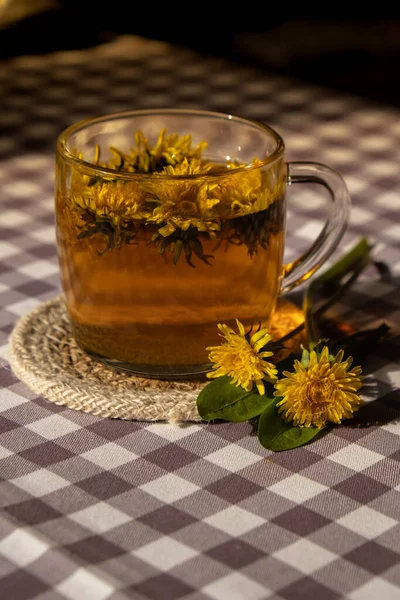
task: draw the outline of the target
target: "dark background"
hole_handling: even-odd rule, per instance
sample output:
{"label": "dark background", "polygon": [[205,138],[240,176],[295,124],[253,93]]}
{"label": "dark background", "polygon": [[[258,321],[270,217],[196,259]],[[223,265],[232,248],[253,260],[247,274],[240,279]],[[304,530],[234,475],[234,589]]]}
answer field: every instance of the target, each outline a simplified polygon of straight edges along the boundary
{"label": "dark background", "polygon": [[370,9],[363,4],[355,11],[356,16],[348,17],[349,6],[332,5],[336,9],[328,17],[314,12],[306,13],[282,3],[282,13],[278,4],[249,4],[172,4],[167,3],[143,5],[122,0],[102,3],[83,0],[57,0],[36,12],[32,10],[36,0],[30,0],[30,13],[0,26],[0,58],[4,59],[21,55],[46,53],[57,50],[80,49],[105,43],[122,34],[131,34],[167,42],[263,68],[267,71],[294,76],[310,83],[321,84],[394,106],[400,106],[400,18],[393,9],[388,11],[384,5],[377,3]]}

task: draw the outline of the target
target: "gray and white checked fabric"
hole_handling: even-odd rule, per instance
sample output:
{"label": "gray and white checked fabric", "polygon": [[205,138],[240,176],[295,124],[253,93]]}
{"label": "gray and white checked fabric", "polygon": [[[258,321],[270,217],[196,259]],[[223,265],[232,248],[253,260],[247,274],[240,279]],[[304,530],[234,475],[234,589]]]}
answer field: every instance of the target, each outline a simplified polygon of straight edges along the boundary
{"label": "gray and white checked fabric", "polygon": [[[305,600],[313,597],[319,600],[399,600],[400,594],[400,347],[398,331],[400,311],[400,223],[398,217],[400,193],[400,111],[340,93],[165,44],[127,36],[99,48],[41,56],[16,58],[0,64],[0,190],[0,596],[2,600],[178,600]],[[145,423],[108,420],[60,407],[38,397],[14,376],[7,360],[7,339],[17,319],[60,291],[53,224],[53,169],[55,140],[61,129],[79,119],[112,111],[159,106],[207,108],[259,119],[277,128],[286,140],[289,160],[318,160],[341,171],[350,189],[353,203],[350,225],[334,258],[364,235],[376,243],[375,257],[389,266],[393,277],[381,281],[374,269],[368,270],[335,309],[337,316],[360,328],[387,322],[392,328],[391,339],[371,351],[367,373],[375,383],[375,398],[363,420],[347,423],[306,447],[275,454],[262,449],[248,424],[183,424]],[[297,186],[290,194],[288,261],[306,247],[321,225],[321,190]]]}

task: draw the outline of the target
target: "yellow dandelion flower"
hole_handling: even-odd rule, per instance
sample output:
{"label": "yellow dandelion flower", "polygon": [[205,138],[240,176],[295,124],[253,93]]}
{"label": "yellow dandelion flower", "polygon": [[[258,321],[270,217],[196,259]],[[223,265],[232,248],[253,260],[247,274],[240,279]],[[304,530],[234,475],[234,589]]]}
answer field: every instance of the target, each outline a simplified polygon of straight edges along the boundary
{"label": "yellow dandelion flower", "polygon": [[220,220],[216,215],[213,209],[219,203],[218,199],[213,197],[213,190],[215,186],[204,180],[170,179],[166,180],[165,175],[176,176],[204,173],[210,169],[198,159],[193,159],[189,161],[185,158],[179,165],[166,167],[162,173],[154,173],[152,181],[142,185],[148,194],[147,200],[157,205],[148,219],[148,223],[163,224],[158,233],[165,237],[170,235],[178,229],[185,231],[191,226],[202,232],[207,232],[211,237],[215,237],[215,231],[220,230]]}
{"label": "yellow dandelion flower", "polygon": [[328,347],[324,346],[320,356],[313,350],[309,353],[309,364],[305,366],[297,359],[294,364],[295,372],[283,372],[284,377],[275,383],[275,396],[282,396],[282,400],[277,403],[279,412],[286,422],[293,422],[294,426],[324,428],[328,422],[340,424],[342,420],[352,418],[354,413],[363,404],[357,392],[362,386],[361,367],[357,366],[350,370],[353,360],[351,356],[343,361],[344,351],[340,350],[334,358],[330,357]]}
{"label": "yellow dandelion flower", "polygon": [[[282,182],[278,181],[272,185],[268,178],[268,174],[264,172],[259,168],[255,168],[247,170],[240,171],[236,174],[221,179],[218,187],[213,194],[219,198],[225,214],[238,217],[262,211],[268,208],[277,198],[281,196],[283,191]],[[255,158],[252,163],[252,167],[258,167],[259,161]],[[234,168],[232,164],[230,169]]]}
{"label": "yellow dandelion flower", "polygon": [[208,146],[207,142],[203,141],[193,148],[192,147],[192,137],[190,134],[179,136],[175,133],[167,136],[165,127],[160,133],[155,148],[151,152],[156,162],[159,162],[162,157],[168,165],[175,166],[182,162],[185,158],[190,159],[194,158],[199,160],[203,152]]}
{"label": "yellow dandelion flower", "polygon": [[65,200],[68,209],[76,213],[83,223],[79,225],[80,232],[77,240],[91,237],[98,234],[107,240],[106,247],[101,254],[112,248],[119,248],[123,242],[130,243],[140,227],[152,210],[146,203],[146,197],[136,182],[124,182],[120,180],[100,182],[82,189],[74,190],[71,196]]}
{"label": "yellow dandelion flower", "polygon": [[273,338],[264,327],[252,335],[249,339],[241,322],[236,319],[239,334],[225,324],[219,324],[218,327],[225,341],[219,346],[208,347],[209,359],[214,365],[214,371],[208,372],[207,377],[214,378],[226,375],[232,378],[232,383],[243,388],[247,391],[252,391],[254,383],[261,395],[265,393],[264,381],[274,382],[278,374],[275,365],[265,360],[274,354],[269,350],[260,351]]}
{"label": "yellow dandelion flower", "polygon": [[146,197],[136,182],[124,182],[120,180],[114,180],[116,181],[102,182],[91,187],[86,187],[85,190],[73,193],[70,201],[71,205],[82,212],[87,211],[94,214],[98,219],[107,218],[114,226],[118,226],[122,222],[134,219],[142,219],[147,217],[150,213],[148,206],[145,203]]}
{"label": "yellow dandelion flower", "polygon": [[200,158],[207,145],[204,140],[192,149],[192,137],[190,134],[181,136],[175,133],[167,135],[165,127],[160,132],[156,143],[153,147],[141,131],[137,131],[135,135],[135,140],[136,146],[131,148],[129,152],[125,153],[114,147],[109,148],[114,157],[109,161],[109,167],[130,172],[150,173],[159,172],[166,166],[170,165],[174,166],[179,164],[186,158],[190,159],[195,158]]}

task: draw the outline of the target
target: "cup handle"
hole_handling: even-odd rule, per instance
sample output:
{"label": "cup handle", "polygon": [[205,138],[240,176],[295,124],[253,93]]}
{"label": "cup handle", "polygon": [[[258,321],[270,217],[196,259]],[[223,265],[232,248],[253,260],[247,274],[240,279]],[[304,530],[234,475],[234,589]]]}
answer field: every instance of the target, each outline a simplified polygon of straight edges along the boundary
{"label": "cup handle", "polygon": [[311,246],[299,257],[294,261],[284,265],[281,294],[286,293],[310,278],[330,256],[338,245],[346,229],[350,214],[351,200],[349,192],[343,177],[337,172],[324,164],[313,162],[294,161],[287,163],[288,175],[288,185],[299,183],[317,183],[322,185],[330,191],[331,209],[324,226],[321,232]]}

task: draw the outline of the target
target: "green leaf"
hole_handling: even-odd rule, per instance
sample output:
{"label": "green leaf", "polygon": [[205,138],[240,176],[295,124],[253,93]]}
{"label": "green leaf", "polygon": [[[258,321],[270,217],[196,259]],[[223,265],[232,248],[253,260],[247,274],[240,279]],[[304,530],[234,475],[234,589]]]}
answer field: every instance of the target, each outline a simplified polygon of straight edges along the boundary
{"label": "green leaf", "polygon": [[212,381],[203,388],[199,394],[197,400],[197,409],[202,419],[209,421],[219,419],[234,422],[243,422],[253,418],[259,415],[273,399],[265,395],[260,395],[255,387],[251,392],[247,392],[241,387],[231,383],[231,379],[227,376],[223,376]]}
{"label": "green leaf", "polygon": [[317,436],[323,430],[319,428],[307,427],[308,428],[295,427],[289,423],[285,423],[278,413],[276,405],[282,398],[276,397],[265,409],[260,416],[258,424],[258,438],[262,446],[267,449],[277,452],[292,449],[304,445]]}

